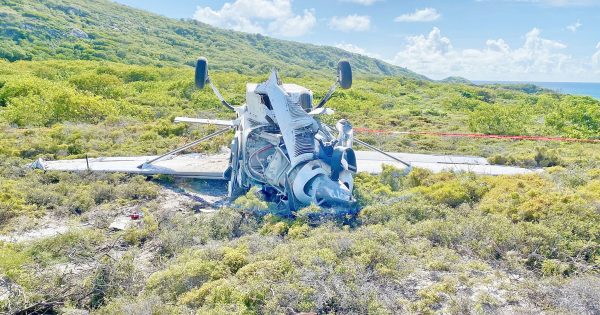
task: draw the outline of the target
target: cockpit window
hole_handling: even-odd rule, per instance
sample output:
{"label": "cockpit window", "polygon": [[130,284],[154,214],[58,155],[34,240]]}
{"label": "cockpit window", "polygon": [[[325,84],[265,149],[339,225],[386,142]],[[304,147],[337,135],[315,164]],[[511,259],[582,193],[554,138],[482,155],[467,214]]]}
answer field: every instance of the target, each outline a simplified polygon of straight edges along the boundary
{"label": "cockpit window", "polygon": [[273,110],[272,105],[268,96],[269,95],[263,94],[259,94],[261,98],[261,103],[265,105],[269,110]]}
{"label": "cockpit window", "polygon": [[303,109],[307,112],[310,112],[312,109],[312,96],[308,93],[302,93],[300,96],[300,104]]}

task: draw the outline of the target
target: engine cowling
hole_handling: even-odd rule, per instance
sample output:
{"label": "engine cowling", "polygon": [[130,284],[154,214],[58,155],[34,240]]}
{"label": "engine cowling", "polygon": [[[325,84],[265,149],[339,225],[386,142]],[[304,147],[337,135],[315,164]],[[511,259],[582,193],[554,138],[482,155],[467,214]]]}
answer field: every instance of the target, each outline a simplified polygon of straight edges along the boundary
{"label": "engine cowling", "polygon": [[290,189],[289,193],[301,204],[349,204],[354,202],[352,195],[353,181],[353,175],[356,170],[355,161],[351,147],[352,138],[351,126],[346,123],[342,123],[344,130],[342,143],[346,146],[339,145],[340,141],[333,139],[328,144],[318,140],[319,134],[323,132],[318,122],[307,113],[306,98],[306,93],[293,93],[285,90],[275,71],[268,81],[256,87],[255,93],[267,96],[274,116],[273,122],[281,133],[281,146],[274,148],[272,154],[267,158],[268,164],[264,170],[263,176],[270,185],[279,185],[283,190]]}

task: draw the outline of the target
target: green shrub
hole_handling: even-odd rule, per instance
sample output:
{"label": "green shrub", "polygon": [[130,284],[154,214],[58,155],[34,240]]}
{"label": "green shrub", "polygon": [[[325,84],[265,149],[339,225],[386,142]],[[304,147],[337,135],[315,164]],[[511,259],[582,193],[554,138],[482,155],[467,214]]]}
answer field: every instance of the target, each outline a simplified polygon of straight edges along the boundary
{"label": "green shrub", "polygon": [[443,219],[450,209],[441,205],[436,205],[425,199],[414,196],[389,205],[372,205],[361,210],[361,212],[359,216],[364,223],[369,224],[384,224],[391,221],[401,219],[413,224],[420,221],[431,219]]}
{"label": "green shrub", "polygon": [[600,204],[600,180],[595,180],[591,181],[580,189],[581,192],[584,197],[599,204]]}
{"label": "green shrub", "polygon": [[225,248],[223,256],[223,263],[229,268],[231,272],[235,274],[237,271],[248,263],[247,257],[248,253],[246,248],[240,248],[236,249],[232,248]]}
{"label": "green shrub", "polygon": [[521,105],[493,104],[489,104],[487,105],[478,107],[469,117],[469,127],[471,131],[489,134],[512,135],[522,135],[527,134],[527,128],[533,118],[525,106]]}
{"label": "green shrub", "polygon": [[243,232],[245,221],[247,218],[244,216],[237,210],[229,208],[224,208],[217,213],[210,217],[207,223],[210,228],[209,234],[211,239],[229,239],[238,236],[240,236]]}
{"label": "green shrub", "polygon": [[146,180],[143,176],[134,176],[131,180],[124,185],[121,185],[119,188],[118,194],[121,198],[128,199],[152,199],[158,197],[158,189],[155,184],[151,182]]}
{"label": "green shrub", "polygon": [[0,242],[0,273],[6,276],[12,281],[18,282],[22,280],[27,274],[25,268],[24,270],[25,265],[31,262],[30,257],[25,253],[17,248],[13,245]]}
{"label": "green shrub", "polygon": [[362,206],[368,205],[379,201],[386,200],[395,195],[390,186],[383,184],[379,178],[366,173],[359,173],[355,178],[354,195],[358,202]]}
{"label": "green shrub", "polygon": [[293,239],[299,239],[304,238],[308,236],[310,232],[310,228],[308,224],[304,223],[305,224],[294,224],[290,226],[287,234],[287,237]]}
{"label": "green shrub", "polygon": [[255,212],[267,210],[269,207],[268,203],[258,198],[258,188],[253,187],[243,196],[236,199],[234,203],[234,207],[243,211],[251,212]]}
{"label": "green shrub", "polygon": [[285,236],[287,233],[289,229],[289,225],[285,222],[281,221],[271,221],[264,224],[260,231],[261,235],[266,235]]}
{"label": "green shrub", "polygon": [[390,187],[392,191],[398,191],[403,188],[405,175],[403,170],[400,170],[384,163],[382,173],[380,174],[380,178],[381,183],[385,185]]}
{"label": "green shrub", "polygon": [[600,106],[598,106],[598,101],[590,97],[572,96],[564,96],[562,100],[556,104],[555,108],[546,115],[545,122],[547,126],[569,137],[584,138],[598,138],[600,134]]}
{"label": "green shrub", "polygon": [[541,270],[542,274],[546,276],[568,276],[573,270],[573,266],[563,262],[557,260],[551,259],[547,259],[542,262]]}
{"label": "green shrub", "polygon": [[480,100],[471,98],[456,96],[451,96],[444,101],[444,105],[452,109],[457,110],[462,110],[473,111],[482,106],[485,106],[486,103]]}
{"label": "green shrub", "polygon": [[525,219],[524,213],[520,212],[522,204],[531,198],[538,196],[544,200],[546,192],[552,192],[552,187],[551,183],[537,175],[525,175],[527,176],[509,177],[503,177],[503,176],[487,179],[491,185],[489,192],[484,196],[478,206],[483,212],[497,213],[501,213],[516,221]]}
{"label": "green shrub", "polygon": [[548,149],[544,147],[537,147],[533,150],[529,149],[524,152],[514,152],[510,154],[497,154],[488,158],[488,161],[493,164],[504,165],[515,165],[528,168],[543,167],[552,167],[566,164],[561,156],[561,152],[555,149]]}
{"label": "green shrub", "polygon": [[6,224],[12,217],[20,215],[32,215],[37,208],[33,205],[28,204],[25,198],[25,194],[18,189],[17,182],[13,180],[0,181],[0,226]]}
{"label": "green shrub", "polygon": [[[429,186],[420,186],[412,189],[411,191],[417,192],[438,203],[442,203],[452,207],[456,207],[463,203],[467,202],[471,203],[476,202],[488,191],[488,185],[484,182],[479,180],[473,176],[469,175],[462,175],[457,178],[441,181]],[[444,174],[435,174],[437,175],[431,178],[439,178]]]}
{"label": "green shrub", "polygon": [[[100,245],[104,243],[105,237],[101,231],[93,229],[82,229],[69,231],[65,233],[35,241],[28,245],[25,252],[37,262],[43,265],[55,262],[66,262],[77,257],[89,257],[93,256]],[[70,257],[71,254],[75,257]]]}
{"label": "green shrub", "polygon": [[95,204],[94,198],[91,189],[88,187],[84,187],[73,191],[65,202],[66,205],[69,211],[76,214],[81,214],[91,209]]}
{"label": "green shrub", "polygon": [[159,77],[158,73],[156,72],[154,68],[135,68],[125,72],[122,76],[124,81],[128,83],[132,82],[145,81],[156,81]]}
{"label": "green shrub", "polygon": [[151,275],[147,282],[147,289],[148,289],[174,302],[179,296],[196,288],[200,288],[203,284],[220,279],[228,275],[229,271],[227,267],[221,263],[191,258],[193,259],[182,259],[183,261],[173,264],[166,269],[155,273]]}
{"label": "green shrub", "polygon": [[158,220],[152,215],[148,209],[142,209],[143,216],[140,226],[132,226],[128,228],[125,232],[124,236],[124,240],[128,243],[132,245],[138,245],[146,241],[150,238],[154,236],[158,229]]}
{"label": "green shrub", "polygon": [[118,98],[124,95],[123,86],[123,81],[115,75],[109,74],[105,74],[86,73],[77,75],[70,78],[69,82],[73,84],[79,91],[86,91],[96,95],[108,98]]}
{"label": "green shrub", "polygon": [[223,305],[239,303],[244,299],[243,298],[239,291],[226,280],[224,279],[217,280],[205,283],[199,288],[190,291],[186,293],[179,298],[179,303],[195,308],[199,308],[206,305],[208,306],[215,307],[219,305]]}
{"label": "green shrub", "polygon": [[56,86],[58,87],[51,87],[39,95],[30,95],[12,98],[8,101],[8,105],[3,113],[6,120],[20,126],[48,126],[59,122],[70,121],[97,123],[108,117],[117,113],[114,103],[108,101],[104,101],[97,97],[82,94],[69,90]]}

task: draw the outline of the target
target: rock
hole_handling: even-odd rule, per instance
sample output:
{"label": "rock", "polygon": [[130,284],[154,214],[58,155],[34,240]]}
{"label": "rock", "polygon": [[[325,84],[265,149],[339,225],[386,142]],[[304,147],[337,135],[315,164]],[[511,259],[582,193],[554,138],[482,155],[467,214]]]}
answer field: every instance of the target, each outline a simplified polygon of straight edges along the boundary
{"label": "rock", "polygon": [[60,310],[60,313],[66,315],[89,315],[90,313],[89,311],[81,309],[64,308]]}
{"label": "rock", "polygon": [[0,276],[0,304],[10,301],[11,298],[14,298],[14,295],[20,293],[18,292],[22,292],[23,288],[17,284],[13,282],[8,278],[4,276]]}
{"label": "rock", "polygon": [[88,37],[87,33],[80,29],[76,28],[75,28],[70,31],[69,35],[79,38],[83,39],[87,39]]}
{"label": "rock", "polygon": [[10,290],[9,286],[8,281],[3,278],[0,278],[0,302],[8,301],[10,297]]}
{"label": "rock", "polygon": [[117,217],[109,226],[110,231],[111,230],[118,231],[125,230],[130,227],[131,227],[134,221],[128,216],[120,216],[122,217]]}

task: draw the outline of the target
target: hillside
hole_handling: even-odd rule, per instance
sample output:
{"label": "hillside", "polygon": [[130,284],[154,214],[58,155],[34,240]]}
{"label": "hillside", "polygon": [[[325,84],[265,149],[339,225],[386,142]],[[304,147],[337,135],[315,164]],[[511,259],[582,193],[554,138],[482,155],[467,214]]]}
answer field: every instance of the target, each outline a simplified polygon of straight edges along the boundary
{"label": "hillside", "polygon": [[463,84],[472,85],[473,83],[469,80],[465,78],[457,76],[452,76],[444,79],[440,80],[440,82],[447,83],[452,83]]}
{"label": "hillside", "polygon": [[196,58],[201,55],[208,57],[214,70],[251,74],[265,74],[274,66],[290,76],[300,76],[309,73],[331,73],[340,58],[349,59],[358,73],[373,75],[400,75],[426,79],[410,71],[378,60],[351,53],[332,47],[324,47],[275,39],[256,34],[249,34],[219,29],[199,22],[172,19],[138,10],[105,0],[50,0],[38,1],[16,0],[0,0],[0,57],[11,61],[20,60],[72,59],[93,60],[104,60],[129,64],[167,66],[193,65]]}

